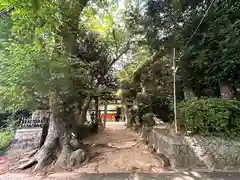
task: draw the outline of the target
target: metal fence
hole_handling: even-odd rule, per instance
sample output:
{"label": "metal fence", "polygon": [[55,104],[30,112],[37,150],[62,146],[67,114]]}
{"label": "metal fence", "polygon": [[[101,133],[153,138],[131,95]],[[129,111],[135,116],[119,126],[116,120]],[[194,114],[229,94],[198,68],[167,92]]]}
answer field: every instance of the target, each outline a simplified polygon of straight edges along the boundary
{"label": "metal fence", "polygon": [[43,127],[44,123],[49,120],[47,119],[49,118],[37,118],[33,119],[32,117],[28,118],[23,118],[19,119],[19,128],[32,128]]}

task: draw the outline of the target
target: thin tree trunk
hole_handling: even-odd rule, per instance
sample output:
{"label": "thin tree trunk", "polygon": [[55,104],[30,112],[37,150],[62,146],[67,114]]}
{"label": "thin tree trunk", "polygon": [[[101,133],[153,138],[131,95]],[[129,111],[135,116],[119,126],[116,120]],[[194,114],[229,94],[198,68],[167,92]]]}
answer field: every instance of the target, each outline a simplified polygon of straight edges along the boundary
{"label": "thin tree trunk", "polygon": [[95,97],[95,122],[98,122],[98,118],[99,110],[98,112],[99,108],[98,103],[99,103],[98,101],[98,97]]}
{"label": "thin tree trunk", "polygon": [[196,95],[195,94],[192,89],[188,87],[184,87],[183,92],[184,90],[184,99],[187,100],[197,99]]}
{"label": "thin tree trunk", "polygon": [[101,113],[99,109],[99,97],[96,96],[95,99],[95,121],[97,125],[103,127],[103,124],[100,117],[100,113]]}
{"label": "thin tree trunk", "polygon": [[87,118],[87,112],[89,108],[89,106],[91,102],[92,98],[91,96],[87,96],[84,101],[83,106],[82,106],[80,114],[78,118],[78,124],[81,125],[82,125],[86,122]]}
{"label": "thin tree trunk", "polygon": [[107,102],[104,102],[104,129],[106,127],[107,115],[107,106],[108,106]]}
{"label": "thin tree trunk", "polygon": [[222,99],[228,99],[230,100],[234,98],[234,93],[232,88],[230,84],[231,83],[225,82],[223,82],[219,84],[220,90],[220,94]]}
{"label": "thin tree trunk", "polygon": [[124,101],[124,115],[126,124],[129,125],[130,123],[129,111],[128,106],[128,102],[125,98]]}

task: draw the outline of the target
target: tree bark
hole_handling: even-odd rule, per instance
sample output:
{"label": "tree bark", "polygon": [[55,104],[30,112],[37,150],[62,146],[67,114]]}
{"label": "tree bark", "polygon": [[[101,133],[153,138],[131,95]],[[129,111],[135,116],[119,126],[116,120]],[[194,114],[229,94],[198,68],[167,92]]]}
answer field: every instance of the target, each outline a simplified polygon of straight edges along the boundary
{"label": "tree bark", "polygon": [[101,113],[99,109],[99,97],[97,96],[93,99],[95,99],[95,120],[96,126],[100,126],[103,127],[103,124],[100,117],[100,113]]}
{"label": "tree bark", "polygon": [[220,84],[219,82],[220,94],[222,99],[229,99],[229,100],[233,99],[234,95],[234,93],[233,89],[230,84],[229,82],[221,82]]}
{"label": "tree bark", "polygon": [[86,122],[87,118],[87,112],[89,108],[89,106],[91,102],[92,98],[91,96],[87,96],[84,101],[83,105],[81,109],[80,114],[78,118],[78,124],[81,125],[82,125]]}
{"label": "tree bark", "polygon": [[43,145],[45,141],[48,134],[49,123],[49,119],[45,119],[45,121],[42,128],[42,132],[40,142],[39,147],[40,149]]}
{"label": "tree bark", "polygon": [[76,131],[76,124],[74,120],[72,120],[74,115],[73,111],[69,111],[69,108],[61,106],[58,102],[56,97],[52,96],[50,99],[50,113],[48,132],[45,140],[43,144],[38,151],[29,162],[26,163],[19,166],[19,169],[24,169],[32,166],[36,164],[34,171],[41,170],[46,166],[52,163],[56,163],[58,165],[62,167],[71,166],[78,164],[85,160],[85,154],[84,150],[76,148],[77,147],[72,147],[70,143],[72,138],[72,133]]}
{"label": "tree bark", "polygon": [[[70,143],[72,136],[72,132],[77,132],[72,128],[76,128],[76,122],[74,116],[74,110],[71,110],[71,107],[64,107],[64,106],[56,95],[55,93],[51,93],[49,100],[50,114],[48,132],[46,137],[41,143],[43,144],[37,153],[33,157],[30,161],[24,164],[19,167],[20,169],[24,169],[32,166],[36,163],[35,170],[40,170],[45,167],[45,166],[54,162],[62,166],[70,166],[75,165],[80,163],[84,160],[85,156],[85,152],[81,149],[72,148]],[[79,27],[79,20],[80,14],[83,9],[87,4],[88,0],[73,1],[67,1],[57,0],[56,2],[59,6],[60,10],[62,7],[62,14],[63,23],[60,28],[60,35],[62,36],[65,47],[66,54],[66,58],[68,58],[76,53],[77,49],[77,35],[76,31]]]}
{"label": "tree bark", "polygon": [[184,99],[187,100],[197,99],[196,95],[195,94],[192,89],[193,88],[188,87],[184,87],[183,92],[184,90]]}
{"label": "tree bark", "polygon": [[124,118],[125,116],[124,120],[127,125],[131,124],[130,123],[129,111],[128,107],[128,103],[127,99],[122,100],[124,101]]}
{"label": "tree bark", "polygon": [[107,102],[104,102],[104,129],[106,127],[107,115],[107,106],[108,106]]}

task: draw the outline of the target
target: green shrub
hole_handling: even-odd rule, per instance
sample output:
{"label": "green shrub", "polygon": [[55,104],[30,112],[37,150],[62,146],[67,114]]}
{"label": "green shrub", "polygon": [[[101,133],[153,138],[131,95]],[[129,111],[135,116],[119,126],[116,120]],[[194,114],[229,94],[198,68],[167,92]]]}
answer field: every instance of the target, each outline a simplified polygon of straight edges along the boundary
{"label": "green shrub", "polygon": [[159,118],[164,121],[168,122],[171,118],[171,114],[172,112],[170,107],[170,103],[169,99],[158,94],[148,94],[146,95],[141,95],[137,97],[139,113],[139,117],[142,117],[144,114],[149,113],[153,113],[155,114],[157,118]]}
{"label": "green shrub", "polygon": [[12,133],[10,134],[15,134],[15,132],[19,124],[19,120],[14,119],[12,116],[10,116],[3,122],[5,122],[4,131],[7,132]]}
{"label": "green shrub", "polygon": [[10,116],[9,115],[9,119],[8,117],[4,122],[5,123],[4,126],[0,127],[0,154],[2,154],[6,149],[9,145],[15,133],[17,127],[18,121],[14,119]]}
{"label": "green shrub", "polygon": [[178,114],[181,121],[181,125],[186,132],[190,132],[192,134],[217,135],[231,136],[231,137],[240,135],[240,102],[238,101],[218,99],[216,98],[211,98],[209,99],[200,99],[198,100],[181,102],[178,106]]}
{"label": "green shrub", "polygon": [[13,136],[12,135],[11,133],[7,132],[0,131],[0,154],[4,152],[8,146],[10,142],[11,141]]}

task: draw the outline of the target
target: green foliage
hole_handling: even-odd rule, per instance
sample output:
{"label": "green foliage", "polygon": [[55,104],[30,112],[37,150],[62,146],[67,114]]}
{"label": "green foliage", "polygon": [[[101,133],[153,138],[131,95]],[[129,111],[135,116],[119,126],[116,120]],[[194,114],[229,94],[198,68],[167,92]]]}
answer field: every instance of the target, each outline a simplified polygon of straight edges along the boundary
{"label": "green foliage", "polygon": [[12,117],[14,116],[11,115],[7,117],[8,118],[4,120],[4,125],[2,126],[3,128],[1,129],[2,131],[10,133],[13,137],[14,136],[19,124],[19,120],[18,120]]}
{"label": "green foliage", "polygon": [[152,94],[138,94],[135,99],[135,104],[134,106],[130,108],[130,124],[133,125],[142,125],[149,122],[145,122],[146,120],[149,121],[149,118],[145,118],[144,120],[144,116],[147,114],[153,114],[158,118],[166,122],[171,122],[171,115],[170,102],[168,98],[164,97],[160,94],[156,93]]}
{"label": "green foliage", "polygon": [[234,136],[239,136],[240,130],[240,102],[236,101],[226,100],[214,98],[208,99],[202,99],[191,101],[181,102],[178,107],[180,120],[181,120],[181,125],[185,131],[185,132],[189,132],[193,134],[214,135]]}
{"label": "green foliage", "polygon": [[[193,11],[198,11],[202,12],[206,8],[205,6],[209,4],[209,1],[197,0],[177,1],[173,0],[161,1],[149,0],[147,3],[146,14],[143,19],[142,24],[145,28],[144,30],[146,39],[152,51],[164,51],[168,53],[172,53],[172,48],[174,47],[178,49],[183,47],[185,45],[181,38],[180,40],[181,35],[180,33],[182,29],[186,26],[190,27],[190,28],[194,29],[196,28],[195,24],[189,24],[189,17],[195,17]],[[191,33],[188,33],[187,36],[188,39]]]}
{"label": "green foliage", "polygon": [[[34,110],[44,99],[47,99],[50,93],[55,92],[61,100],[61,102],[66,102],[70,99],[77,101],[88,95],[92,95],[101,92],[100,85],[114,85],[111,69],[113,65],[127,50],[122,26],[118,27],[116,21],[112,14],[116,9],[116,2],[110,1],[106,4],[93,1],[87,4],[88,0],[74,1],[68,2],[59,0],[55,2],[41,1],[12,0],[11,2],[5,1],[0,3],[0,7],[6,7],[10,4],[14,6],[14,10],[9,17],[10,26],[5,27],[0,22],[0,27],[1,35],[6,36],[10,31],[13,38],[11,41],[6,41],[4,50],[0,49],[0,69],[1,73],[0,80],[0,88],[1,106],[6,109],[13,109],[26,107]],[[123,15],[121,11],[118,16]],[[110,9],[106,8],[109,4]]]}
{"label": "green foliage", "polygon": [[[25,107],[35,109],[36,107],[42,99],[47,97],[52,91],[57,92],[60,96],[64,96],[70,91],[72,91],[70,78],[72,74],[70,73],[70,64],[64,52],[65,49],[60,37],[55,34],[59,31],[65,11],[61,11],[55,3],[43,1],[13,1],[9,2],[14,8],[9,20],[13,25],[9,29],[0,27],[2,32],[6,33],[10,31],[13,38],[9,41],[5,43],[5,50],[1,49],[0,67],[1,71],[0,82],[1,87],[0,91],[1,97],[1,104],[4,109],[15,109]],[[48,36],[43,39],[43,33],[48,32]],[[0,6],[7,6],[6,2],[1,2]]]}
{"label": "green foliage", "polygon": [[180,67],[179,75],[181,75],[185,87],[190,87],[194,90],[196,95],[200,97],[209,95],[209,93],[205,91],[206,89],[212,91],[211,96],[219,96],[219,83],[227,81],[231,82],[235,86],[239,86],[240,75],[238,70],[240,66],[239,55],[239,50],[238,46],[239,42],[239,9],[240,3],[237,1],[226,1],[228,0],[214,2],[207,15],[204,19],[201,25],[190,42],[189,39],[196,29],[209,6],[212,1],[204,1],[200,0],[192,1],[162,1],[148,0],[146,7],[146,11],[144,15],[136,19],[137,14],[132,13],[132,20],[139,26],[134,27],[145,27],[137,32],[145,37],[141,43],[148,44],[151,53],[155,52],[162,53],[162,56],[171,56],[173,48],[176,48],[179,58],[177,63]]}
{"label": "green foliage", "polygon": [[0,30],[1,28],[0,35],[0,44],[1,42],[0,49],[1,47],[3,42],[5,42],[10,38],[11,32],[11,27],[12,25],[10,17],[4,17],[0,18]]}
{"label": "green foliage", "polygon": [[[239,11],[240,3],[237,1],[224,1],[220,2],[214,3],[207,16],[204,20],[197,33],[189,44],[189,46],[180,62],[181,67],[185,78],[185,84],[192,85],[196,90],[200,91],[208,86],[214,90],[218,87],[220,81],[221,82],[228,81],[232,83],[236,86],[239,85],[240,80],[239,71],[240,64],[239,57],[240,57],[239,44],[240,33],[239,28]],[[203,16],[203,12],[193,11],[188,22],[189,23],[194,25],[194,27],[198,24],[201,17]],[[191,25],[186,25],[183,29],[182,34],[184,41],[188,38],[189,34],[195,30],[189,26]]]}
{"label": "green foliage", "polygon": [[0,154],[4,152],[9,145],[11,140],[12,140],[13,137],[11,133],[7,132],[0,131]]}
{"label": "green foliage", "polygon": [[145,64],[149,59],[149,55],[148,51],[147,46],[136,46],[132,51],[132,56],[128,63],[124,65],[122,70],[117,73],[117,75],[116,75],[119,82],[128,81],[126,82],[131,82],[134,76],[134,72],[135,74],[137,70],[138,72],[138,69],[145,65]]}
{"label": "green foliage", "polygon": [[155,114],[157,118],[159,118],[166,122],[170,120],[171,116],[170,102],[168,98],[164,97],[161,93],[153,93],[155,94],[138,95],[137,100],[138,106],[139,112],[138,110],[139,116],[140,117],[142,117],[144,114],[149,113],[153,113]]}
{"label": "green foliage", "polygon": [[89,4],[84,10],[81,17],[81,24],[86,28],[93,32],[97,33],[100,37],[106,43],[109,56],[113,59],[113,63],[115,58],[117,60],[121,55],[126,53],[129,48],[128,46],[130,39],[129,37],[126,37],[125,32],[126,31],[125,26],[124,20],[125,18],[124,14],[125,12],[125,8],[121,9],[121,8],[117,6],[117,2],[111,0],[106,3],[98,2],[99,1],[89,3]]}
{"label": "green foliage", "polygon": [[7,50],[2,51],[1,56],[1,71],[0,82],[2,87],[0,91],[2,100],[1,102],[4,108],[13,109],[26,107],[34,109],[37,104],[37,99],[41,98],[42,95],[47,96],[53,89],[60,94],[64,94],[68,90],[70,82],[68,81],[69,76],[62,77],[61,74],[68,71],[68,64],[66,60],[60,57],[56,54],[51,54],[43,49],[38,49],[30,44],[16,44],[10,43]]}

